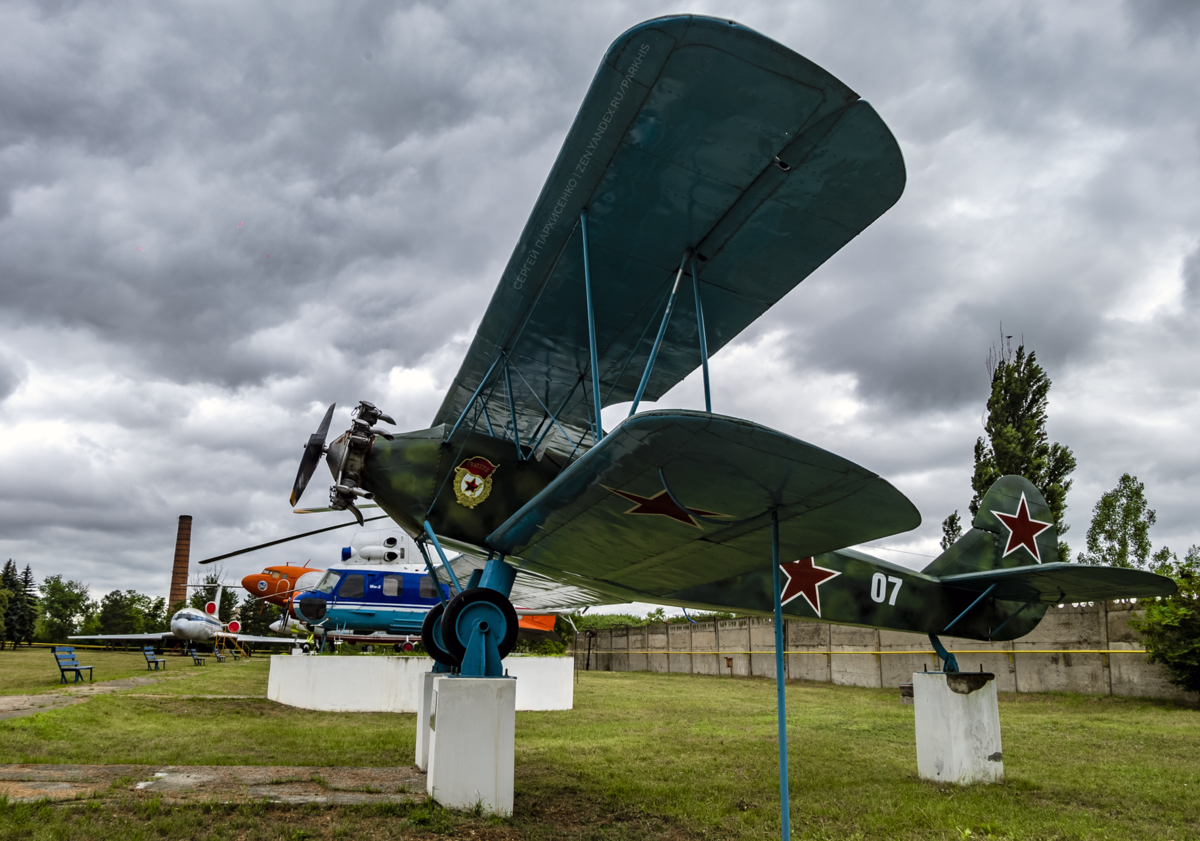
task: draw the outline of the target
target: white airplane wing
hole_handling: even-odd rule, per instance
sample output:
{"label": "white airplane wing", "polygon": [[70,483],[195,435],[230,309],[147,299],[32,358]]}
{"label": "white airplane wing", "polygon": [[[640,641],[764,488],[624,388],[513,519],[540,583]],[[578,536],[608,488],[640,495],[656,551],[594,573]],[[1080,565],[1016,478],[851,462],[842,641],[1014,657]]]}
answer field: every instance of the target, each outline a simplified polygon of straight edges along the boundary
{"label": "white airplane wing", "polygon": [[176,639],[170,631],[162,632],[134,634],[106,634],[72,635],[67,638],[71,640],[103,640],[126,641],[144,640],[145,641],[160,641],[166,639]]}
{"label": "white airplane wing", "polygon": [[240,643],[275,644],[289,646],[301,644],[295,637],[276,637],[256,636],[239,634],[221,633],[221,637],[233,639]]}

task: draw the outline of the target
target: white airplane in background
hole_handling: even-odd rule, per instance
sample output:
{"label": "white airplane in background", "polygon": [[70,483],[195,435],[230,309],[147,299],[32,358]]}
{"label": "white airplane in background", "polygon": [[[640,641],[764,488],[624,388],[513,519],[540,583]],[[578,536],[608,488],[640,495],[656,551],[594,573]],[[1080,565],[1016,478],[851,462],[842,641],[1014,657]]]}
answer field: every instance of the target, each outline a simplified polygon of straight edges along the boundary
{"label": "white airplane in background", "polygon": [[[296,641],[290,637],[268,637],[239,634],[240,624],[236,619],[224,624],[217,617],[219,604],[224,585],[216,585],[215,599],[206,603],[204,610],[186,607],[176,612],[170,619],[170,631],[129,634],[83,634],[70,636],[69,640],[103,640],[109,642],[133,642],[158,643],[179,640],[195,644],[215,644],[219,638],[239,643],[274,644],[289,646],[295,645]],[[188,587],[214,587],[212,584],[188,585]]]}

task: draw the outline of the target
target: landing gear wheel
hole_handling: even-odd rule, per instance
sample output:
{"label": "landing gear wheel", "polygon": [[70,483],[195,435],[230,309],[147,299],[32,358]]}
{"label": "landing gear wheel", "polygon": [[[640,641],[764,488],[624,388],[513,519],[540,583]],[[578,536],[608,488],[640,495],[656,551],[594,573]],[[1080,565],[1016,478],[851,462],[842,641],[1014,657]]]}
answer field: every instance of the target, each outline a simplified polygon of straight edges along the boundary
{"label": "landing gear wheel", "polygon": [[461,663],[461,654],[456,657],[446,651],[443,642],[441,623],[445,605],[440,603],[429,610],[423,621],[421,632],[421,641],[428,655],[437,662],[448,667],[457,668]]}
{"label": "landing gear wheel", "polygon": [[466,653],[466,644],[460,636],[468,636],[474,620],[480,618],[480,614],[488,619],[490,625],[501,619],[505,624],[505,629],[497,647],[501,659],[507,656],[515,645],[518,634],[518,617],[509,599],[497,591],[486,588],[476,587],[464,591],[455,596],[447,603],[444,614],[441,618],[442,638],[448,652],[461,663]]}

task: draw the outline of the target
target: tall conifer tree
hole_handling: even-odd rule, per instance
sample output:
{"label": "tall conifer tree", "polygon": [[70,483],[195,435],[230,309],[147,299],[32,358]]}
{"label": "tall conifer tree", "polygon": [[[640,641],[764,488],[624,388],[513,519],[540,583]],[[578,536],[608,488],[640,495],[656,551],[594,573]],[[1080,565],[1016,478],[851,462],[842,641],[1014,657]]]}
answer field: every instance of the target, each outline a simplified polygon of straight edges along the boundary
{"label": "tall conifer tree", "polygon": [[[983,497],[994,482],[1004,475],[1022,475],[1037,487],[1047,502],[1060,537],[1068,530],[1063,518],[1067,509],[1066,496],[1073,482],[1069,477],[1076,467],[1076,460],[1070,449],[1062,444],[1050,442],[1046,431],[1048,396],[1051,380],[1036,359],[1036,352],[1026,352],[1023,342],[1013,351],[1010,337],[1003,337],[999,349],[993,348],[986,363],[991,382],[991,391],[987,404],[985,435],[978,438],[974,447],[973,497],[968,508],[973,519],[977,515]],[[1059,539],[1059,560],[1070,561],[1069,546]],[[950,517],[943,524],[944,535],[949,533]]]}
{"label": "tall conifer tree", "polygon": [[28,645],[32,644],[35,631],[39,608],[37,592],[37,584],[30,566],[28,562],[21,575],[21,585],[26,607],[24,612],[18,641]]}

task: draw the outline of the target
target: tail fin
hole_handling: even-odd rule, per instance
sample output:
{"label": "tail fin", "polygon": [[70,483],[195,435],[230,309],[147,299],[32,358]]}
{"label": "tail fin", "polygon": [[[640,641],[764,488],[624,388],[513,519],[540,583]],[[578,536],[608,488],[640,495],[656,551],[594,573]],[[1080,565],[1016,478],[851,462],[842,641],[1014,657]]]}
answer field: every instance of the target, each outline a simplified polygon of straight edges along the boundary
{"label": "tail fin", "polygon": [[994,483],[982,500],[972,528],[921,572],[939,577],[1037,564],[1058,562],[1058,539],[1052,513],[1038,489],[1024,477],[1011,475],[1002,477]]}

